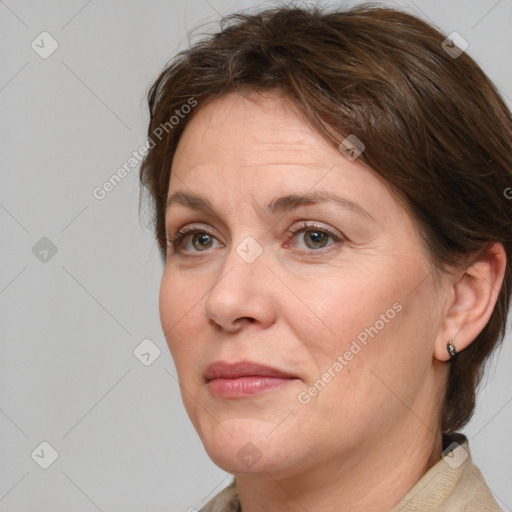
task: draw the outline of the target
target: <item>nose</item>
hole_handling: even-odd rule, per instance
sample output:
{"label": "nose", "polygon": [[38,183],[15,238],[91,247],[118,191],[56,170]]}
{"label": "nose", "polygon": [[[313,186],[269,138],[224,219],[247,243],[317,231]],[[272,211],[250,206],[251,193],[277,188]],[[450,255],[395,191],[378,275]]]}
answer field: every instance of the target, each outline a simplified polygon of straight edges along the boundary
{"label": "nose", "polygon": [[205,298],[204,305],[204,310],[207,321],[219,330],[233,333],[238,331],[246,324],[257,324],[262,328],[267,328],[275,322],[277,307],[274,290],[276,285],[274,276],[267,266],[268,260],[263,252],[253,261],[245,260],[239,247],[234,246],[225,260],[220,272]]}

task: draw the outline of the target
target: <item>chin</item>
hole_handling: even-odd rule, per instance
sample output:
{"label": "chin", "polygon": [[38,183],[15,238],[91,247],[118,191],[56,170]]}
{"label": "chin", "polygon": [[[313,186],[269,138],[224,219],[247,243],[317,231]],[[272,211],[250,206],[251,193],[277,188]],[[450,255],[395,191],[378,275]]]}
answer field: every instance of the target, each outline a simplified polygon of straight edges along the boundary
{"label": "chin", "polygon": [[220,447],[207,450],[208,455],[215,464],[223,470],[233,475],[244,474],[263,475],[268,476],[268,473],[274,474],[288,472],[289,468],[284,465],[282,454],[276,453],[271,453],[267,450],[261,450],[253,444],[249,442],[240,448],[236,447]]}
{"label": "chin", "polygon": [[256,474],[260,473],[267,475],[267,473],[289,473],[291,464],[295,465],[299,462],[290,460],[290,453],[295,453],[296,448],[295,443],[289,445],[285,442],[293,439],[281,432],[281,436],[276,432],[269,437],[268,425],[255,425],[254,420],[250,421],[237,420],[232,422],[223,422],[222,427],[218,424],[214,427],[215,431],[201,437],[204,447],[212,461],[223,470],[232,474]]}

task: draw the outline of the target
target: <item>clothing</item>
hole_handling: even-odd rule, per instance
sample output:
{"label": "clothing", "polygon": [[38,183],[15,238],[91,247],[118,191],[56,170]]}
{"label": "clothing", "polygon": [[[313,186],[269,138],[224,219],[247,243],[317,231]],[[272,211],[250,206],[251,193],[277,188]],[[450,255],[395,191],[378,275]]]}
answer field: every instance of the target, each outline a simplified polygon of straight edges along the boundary
{"label": "clothing", "polygon": [[[406,495],[390,512],[503,512],[495,500],[480,471],[473,463],[467,439],[463,434],[456,433],[449,435],[443,435],[443,458],[430,469],[413,487]],[[199,512],[240,512],[238,496],[235,479],[230,485],[218,494],[203,507]]]}

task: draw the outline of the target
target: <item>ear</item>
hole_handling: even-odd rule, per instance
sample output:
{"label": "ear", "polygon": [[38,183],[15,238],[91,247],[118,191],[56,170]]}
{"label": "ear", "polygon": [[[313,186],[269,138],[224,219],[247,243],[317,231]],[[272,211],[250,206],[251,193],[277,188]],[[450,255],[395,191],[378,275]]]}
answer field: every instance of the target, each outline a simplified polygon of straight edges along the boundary
{"label": "ear", "polygon": [[451,338],[457,352],[462,351],[471,344],[484,328],[489,320],[493,311],[503,282],[507,260],[505,251],[502,245],[495,242],[491,247],[479,254],[461,274],[452,283],[452,299],[448,306],[443,323],[436,341],[433,355],[437,360],[446,361],[451,359],[446,346]]}

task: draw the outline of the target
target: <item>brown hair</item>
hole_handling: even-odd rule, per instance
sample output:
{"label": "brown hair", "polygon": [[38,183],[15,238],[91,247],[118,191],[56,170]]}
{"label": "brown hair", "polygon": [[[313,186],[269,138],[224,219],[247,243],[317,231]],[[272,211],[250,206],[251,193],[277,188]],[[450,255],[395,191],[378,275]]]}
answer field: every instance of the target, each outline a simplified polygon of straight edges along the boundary
{"label": "brown hair", "polygon": [[[325,11],[315,8],[278,7],[255,14],[235,14],[222,20],[220,31],[201,40],[175,57],[153,84],[148,96],[150,114],[149,137],[153,144],[141,165],[140,180],[150,193],[156,238],[163,255],[166,249],[165,210],[172,160],[183,130],[196,111],[208,101],[228,92],[279,90],[296,102],[320,133],[337,146],[350,134],[355,134],[367,147],[359,158],[384,180],[403,202],[417,221],[428,256],[439,271],[465,262],[495,241],[503,244],[507,257],[505,279],[490,320],[476,339],[452,361],[442,411],[442,432],[456,431],[468,422],[474,410],[476,390],[483,373],[483,364],[504,335],[510,295],[512,251],[512,207],[503,194],[512,183],[512,117],[492,83],[466,52],[457,57],[445,50],[445,36],[424,21],[404,12],[365,4],[343,11]],[[168,120],[186,104],[199,106],[175,125]],[[155,133],[161,141],[154,142]]]}

